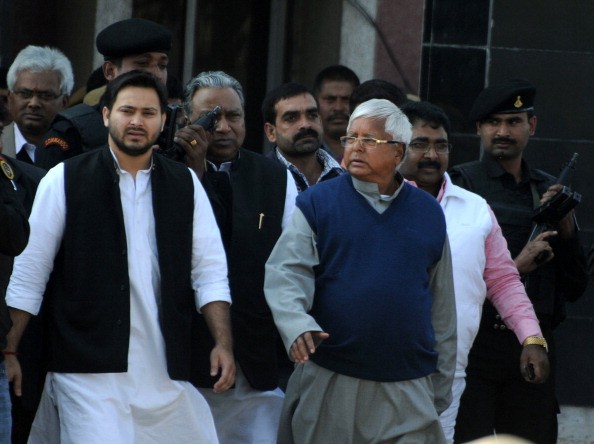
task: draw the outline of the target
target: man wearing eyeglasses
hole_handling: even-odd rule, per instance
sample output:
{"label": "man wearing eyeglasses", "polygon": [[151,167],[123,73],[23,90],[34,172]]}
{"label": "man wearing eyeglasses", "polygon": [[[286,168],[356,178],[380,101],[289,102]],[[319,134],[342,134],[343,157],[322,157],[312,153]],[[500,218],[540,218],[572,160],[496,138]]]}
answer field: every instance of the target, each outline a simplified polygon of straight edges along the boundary
{"label": "man wearing eyeglasses", "polygon": [[346,136],[342,138],[345,166],[349,172],[311,187],[297,197],[295,214],[279,239],[266,265],[265,295],[290,357],[297,365],[287,387],[278,438],[278,443],[446,442],[437,416],[450,404],[456,352],[456,316],[450,253],[443,211],[431,196],[407,183],[397,170],[411,137],[411,125],[399,109],[389,101],[373,99],[358,106],[350,117]]}
{"label": "man wearing eyeglasses", "polygon": [[[530,337],[543,337],[531,303],[528,298],[495,216],[483,198],[452,184],[447,171],[451,146],[448,140],[450,129],[450,122],[443,110],[427,102],[410,102],[401,107],[413,126],[412,139],[399,170],[407,179],[414,180],[419,187],[435,197],[444,211],[452,255],[456,299],[458,346],[455,378],[452,389],[453,400],[447,410],[441,414],[440,418],[448,443],[453,443],[455,423],[461,395],[465,387],[465,371],[468,361],[468,353],[478,331],[484,300],[489,299],[497,309],[505,326],[514,332],[520,344]],[[542,383],[548,377],[549,363],[545,350],[537,345],[525,345],[516,370],[530,383]],[[533,375],[529,372],[532,365]]]}
{"label": "man wearing eyeglasses", "polygon": [[49,128],[56,114],[66,107],[74,84],[74,80],[71,63],[61,51],[48,47],[28,46],[17,55],[7,74],[8,96],[8,106],[13,122],[5,128],[2,137],[3,153],[11,157],[33,164],[35,160],[35,147]]}

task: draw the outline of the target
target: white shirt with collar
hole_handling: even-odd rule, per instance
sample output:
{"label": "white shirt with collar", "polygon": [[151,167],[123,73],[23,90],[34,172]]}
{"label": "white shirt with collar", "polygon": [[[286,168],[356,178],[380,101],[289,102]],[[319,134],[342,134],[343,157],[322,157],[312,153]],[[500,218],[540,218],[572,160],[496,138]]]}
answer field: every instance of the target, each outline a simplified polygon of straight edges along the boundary
{"label": "white shirt with collar", "polygon": [[36,146],[28,142],[23,135],[18,127],[18,126],[15,122],[14,126],[15,144],[15,157],[22,149],[26,149],[27,153],[33,162],[35,162],[35,152]]}

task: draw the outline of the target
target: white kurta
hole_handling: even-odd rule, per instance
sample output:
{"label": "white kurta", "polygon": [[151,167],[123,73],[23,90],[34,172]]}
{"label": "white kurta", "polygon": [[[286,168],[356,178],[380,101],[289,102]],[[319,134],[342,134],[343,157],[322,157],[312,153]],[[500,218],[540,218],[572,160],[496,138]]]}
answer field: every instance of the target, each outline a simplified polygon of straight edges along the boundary
{"label": "white kurta", "polygon": [[[42,403],[34,424],[30,442],[51,442],[52,435],[62,443],[134,443],[192,442],[209,443],[217,442],[212,416],[205,400],[190,383],[170,380],[167,372],[164,341],[159,324],[160,280],[152,203],[150,169],[136,173],[136,180],[127,172],[119,170],[121,199],[127,240],[130,287],[130,336],[127,373],[94,374],[50,373],[47,378]],[[30,243],[24,253],[17,259],[7,296],[8,305],[36,314],[65,228],[65,211],[63,163],[51,170],[41,182],[30,219],[31,231]],[[208,199],[196,176],[192,173],[195,189],[194,231],[192,261],[192,281],[198,308],[212,301],[230,301],[225,256],[219,233]],[[58,412],[60,433],[56,435],[52,415]]]}

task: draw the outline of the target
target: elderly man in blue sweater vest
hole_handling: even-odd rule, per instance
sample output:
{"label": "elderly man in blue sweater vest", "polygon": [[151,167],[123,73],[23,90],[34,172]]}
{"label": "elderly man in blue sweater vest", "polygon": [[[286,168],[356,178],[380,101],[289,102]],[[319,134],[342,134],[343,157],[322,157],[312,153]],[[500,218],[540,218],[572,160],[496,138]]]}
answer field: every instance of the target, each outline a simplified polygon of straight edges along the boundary
{"label": "elderly man in blue sweater vest", "polygon": [[296,200],[297,209],[270,256],[266,267],[265,294],[290,357],[297,365],[289,383],[282,412],[278,443],[311,443],[332,442],[349,443],[412,442],[445,443],[438,416],[450,403],[456,351],[456,316],[450,254],[443,212],[431,196],[406,183],[397,170],[411,137],[411,124],[398,108],[389,101],[373,99],[358,106],[351,116],[346,135],[341,140],[345,148],[344,164],[349,173],[327,181],[305,191]]}

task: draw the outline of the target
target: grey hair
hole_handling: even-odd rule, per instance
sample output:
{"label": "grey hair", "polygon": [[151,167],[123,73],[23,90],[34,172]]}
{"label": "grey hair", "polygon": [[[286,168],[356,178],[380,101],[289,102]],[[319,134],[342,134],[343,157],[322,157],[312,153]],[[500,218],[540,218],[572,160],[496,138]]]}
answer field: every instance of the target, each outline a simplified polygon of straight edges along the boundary
{"label": "grey hair", "polygon": [[347,131],[349,131],[354,120],[358,118],[385,119],[385,131],[390,134],[394,140],[402,142],[408,145],[412,137],[412,126],[405,114],[395,105],[390,101],[383,99],[372,99],[358,105],[353,112],[350,117]]}
{"label": "grey hair", "polygon": [[242,109],[245,107],[245,102],[243,89],[238,80],[222,71],[210,71],[206,72],[202,72],[190,80],[185,87],[184,92],[184,109],[188,116],[192,114],[192,99],[198,89],[207,88],[217,88],[221,89],[226,88],[231,88],[238,94]]}
{"label": "grey hair", "polygon": [[60,82],[60,94],[70,95],[74,85],[74,77],[71,63],[67,57],[59,50],[54,48],[29,45],[25,49],[21,50],[10,67],[7,74],[7,85],[9,90],[13,93],[18,74],[23,71],[29,71],[34,73],[38,73],[46,71],[53,71],[57,72]]}

